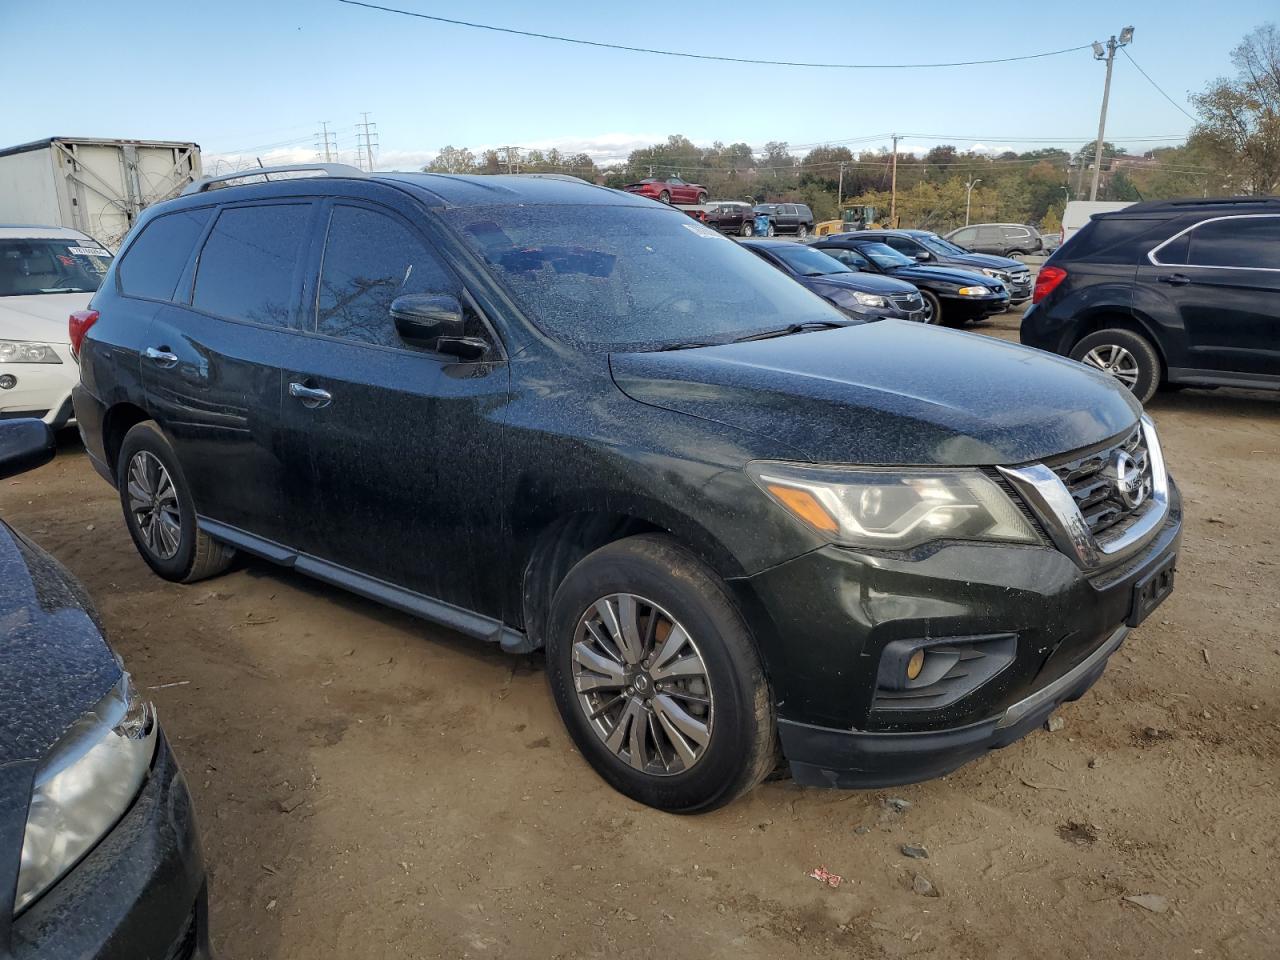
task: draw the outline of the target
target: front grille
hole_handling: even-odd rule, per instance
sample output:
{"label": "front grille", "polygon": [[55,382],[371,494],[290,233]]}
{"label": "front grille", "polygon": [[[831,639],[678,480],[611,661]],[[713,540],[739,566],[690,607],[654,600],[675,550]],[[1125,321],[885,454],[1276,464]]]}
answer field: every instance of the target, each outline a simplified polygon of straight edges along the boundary
{"label": "front grille", "polygon": [[[1048,464],[1068,489],[1095,540],[1104,549],[1154,508],[1152,467],[1141,427],[1137,426],[1121,441],[1071,458]],[[1121,454],[1127,456],[1137,472],[1136,488],[1139,495],[1137,506],[1131,506],[1122,498],[1117,473],[1117,464],[1123,460]]]}
{"label": "front grille", "polygon": [[909,311],[923,308],[923,301],[921,297],[917,292],[912,294],[899,294],[890,296],[889,299],[895,306]]}

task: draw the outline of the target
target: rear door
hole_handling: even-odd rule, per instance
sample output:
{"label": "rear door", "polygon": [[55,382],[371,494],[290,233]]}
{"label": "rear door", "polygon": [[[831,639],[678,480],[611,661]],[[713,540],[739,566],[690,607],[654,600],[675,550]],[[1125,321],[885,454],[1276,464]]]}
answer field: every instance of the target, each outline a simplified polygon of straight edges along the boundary
{"label": "rear door", "polygon": [[1158,283],[1175,306],[1186,334],[1188,368],[1280,378],[1280,215],[1243,215],[1208,219],[1155,248],[1139,272],[1139,280]]}
{"label": "rear door", "polygon": [[[472,305],[463,285],[418,222],[382,205],[344,198],[325,204],[326,239],[315,253],[308,280],[306,328],[287,363],[284,379],[284,416],[290,436],[305,442],[305,460],[289,493],[307,517],[294,541],[300,550],[322,560],[489,617],[501,617],[501,585],[507,557],[501,491],[502,424],[509,388],[509,371],[497,339]],[[388,311],[393,300],[404,294],[448,294],[468,305],[468,334],[484,338],[492,347],[483,361],[469,362],[401,342]]]}
{"label": "rear door", "polygon": [[283,490],[291,482],[280,455],[281,367],[296,351],[299,296],[307,239],[319,207],[313,202],[290,200],[225,205],[211,218],[197,259],[185,274],[174,303],[161,307],[153,319],[141,362],[149,409],[172,441],[201,516],[278,542],[289,543],[295,519],[286,514]]}
{"label": "rear door", "polygon": [[953,234],[948,238],[952,243],[972,251],[977,240],[978,227],[965,227]]}
{"label": "rear door", "polygon": [[997,226],[985,225],[978,227],[975,238],[973,243],[965,246],[976,252],[1003,255],[1005,248],[1001,228]]}

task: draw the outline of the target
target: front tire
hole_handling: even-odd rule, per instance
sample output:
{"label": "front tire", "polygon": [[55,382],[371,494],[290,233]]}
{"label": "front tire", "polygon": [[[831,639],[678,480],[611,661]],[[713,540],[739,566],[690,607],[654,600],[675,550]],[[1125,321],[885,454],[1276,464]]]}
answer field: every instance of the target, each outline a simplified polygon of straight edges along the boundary
{"label": "front tire", "polygon": [[1154,395],[1160,384],[1162,364],[1153,346],[1145,337],[1128,330],[1113,328],[1096,332],[1081,339],[1071,351],[1070,357],[1110,375],[1133,393],[1141,403],[1146,404]]}
{"label": "front tire", "polygon": [[700,205],[705,205],[708,201],[708,194],[705,192],[699,192],[696,197],[696,203]]}
{"label": "front tire", "polygon": [[766,235],[769,237],[774,237],[776,234],[776,228],[773,224],[769,224]]}
{"label": "front tire", "polygon": [[743,237],[752,237],[754,234],[754,225],[748,222],[743,224],[740,231],[740,235]]}
{"label": "front tire", "polygon": [[169,581],[189,583],[222,573],[235,558],[235,549],[214,539],[197,528],[195,509],[186,480],[171,445],[155,421],[143,421],[129,430],[122,443],[116,466],[117,484],[127,527],[140,554],[155,573]]}
{"label": "front tire", "polygon": [[670,193],[665,190],[660,193],[658,200],[662,203],[666,204],[670,204],[671,198]]}
{"label": "front tire", "polygon": [[943,315],[941,301],[935,294],[926,290],[920,290],[924,305],[924,313],[923,322],[932,325],[941,325],[943,321]]}
{"label": "front tire", "polygon": [[576,745],[598,774],[618,791],[645,805],[676,813],[704,812],[730,802],[762,782],[776,765],[776,725],[771,693],[749,630],[722,580],[698,558],[665,535],[641,535],[610,543],[584,558],[568,574],[553,599],[547,638],[547,674],[556,705]]}

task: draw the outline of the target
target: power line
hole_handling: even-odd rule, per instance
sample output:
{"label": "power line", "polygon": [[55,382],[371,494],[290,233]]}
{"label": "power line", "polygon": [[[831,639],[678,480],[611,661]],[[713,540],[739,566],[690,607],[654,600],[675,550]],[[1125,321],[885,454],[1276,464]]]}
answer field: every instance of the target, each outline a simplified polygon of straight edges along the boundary
{"label": "power line", "polygon": [[1127,49],[1122,47],[1122,51],[1129,60],[1138,70],[1147,81],[1173,106],[1195,123],[1199,123],[1198,119],[1186,110],[1175,101],[1155,82],[1127,51]]}
{"label": "power line", "polygon": [[1089,44],[1034,54],[982,60],[934,63],[852,64],[785,61],[732,57],[639,47],[560,36],[447,18],[355,0],[337,0],[342,3],[369,9],[469,28],[580,45],[672,57],[744,64],[829,69],[905,69],[938,68],[994,64],[1039,59],[1089,49]]}

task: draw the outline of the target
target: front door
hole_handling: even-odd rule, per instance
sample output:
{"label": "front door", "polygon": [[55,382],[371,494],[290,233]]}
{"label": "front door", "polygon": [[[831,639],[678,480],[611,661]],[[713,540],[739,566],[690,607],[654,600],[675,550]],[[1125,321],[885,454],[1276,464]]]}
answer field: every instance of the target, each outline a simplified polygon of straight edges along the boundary
{"label": "front door", "polygon": [[1280,377],[1280,215],[1245,215],[1210,219],[1154,250],[1150,258],[1154,263],[1140,267],[1139,283],[1154,281],[1175,308],[1186,336],[1187,355],[1182,367],[1264,377]]}
{"label": "front door", "polygon": [[474,310],[470,311],[468,334],[485,338],[492,348],[484,360],[469,362],[403,343],[388,312],[395,297],[417,293],[451,295],[470,303],[461,283],[417,225],[383,207],[343,200],[328,205],[327,239],[314,258],[305,314],[307,330],[284,372],[283,396],[285,428],[307,452],[290,495],[307,517],[291,543],[303,553],[425,596],[494,618],[502,616],[501,588],[506,568],[504,514],[500,500],[503,420],[509,389],[509,371],[496,338]]}
{"label": "front door", "polygon": [[174,303],[161,306],[152,318],[142,356],[143,382],[151,411],[172,442],[200,516],[277,541],[288,541],[292,519],[287,514],[283,491],[289,481],[280,454],[281,369],[299,340],[295,327],[306,240],[316,205],[308,202],[262,202],[223,207],[206,232],[193,277],[185,275]]}

